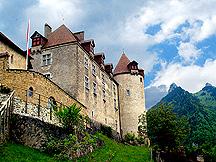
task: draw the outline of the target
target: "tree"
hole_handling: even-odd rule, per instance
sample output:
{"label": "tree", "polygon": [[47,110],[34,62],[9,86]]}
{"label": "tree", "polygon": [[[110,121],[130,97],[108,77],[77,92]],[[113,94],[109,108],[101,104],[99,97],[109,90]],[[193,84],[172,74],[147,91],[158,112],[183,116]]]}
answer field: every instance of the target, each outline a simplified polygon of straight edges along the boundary
{"label": "tree", "polygon": [[76,129],[74,128],[81,129],[79,128],[84,126],[83,125],[84,120],[88,120],[88,116],[81,115],[80,112],[81,112],[82,106],[77,107],[77,105],[75,102],[72,106],[68,107],[67,108],[64,104],[63,106],[63,109],[60,107],[57,108],[54,104],[53,106],[55,113],[55,114],[59,120],[59,121],[63,126],[65,128],[69,130],[69,131],[73,131]]}
{"label": "tree", "polygon": [[179,149],[186,137],[186,132],[190,130],[188,123],[185,118],[184,116],[180,118],[174,113],[172,113],[173,107],[169,105],[164,102],[160,102],[159,104],[155,106],[147,112],[147,126],[148,136],[151,142],[151,144],[155,149],[162,150],[170,152],[179,150]]}

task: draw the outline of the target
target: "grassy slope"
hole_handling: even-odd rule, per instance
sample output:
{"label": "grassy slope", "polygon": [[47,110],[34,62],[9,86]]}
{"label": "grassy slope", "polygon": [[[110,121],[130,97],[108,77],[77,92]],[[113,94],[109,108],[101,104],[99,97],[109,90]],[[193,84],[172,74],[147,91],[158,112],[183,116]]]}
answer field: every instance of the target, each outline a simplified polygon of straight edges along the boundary
{"label": "grassy slope", "polygon": [[[117,143],[111,140],[105,136],[98,134],[97,136],[105,141],[105,146],[104,146],[93,152],[92,152],[90,156],[94,158],[92,161],[106,161],[109,159],[109,155],[114,154],[114,158],[112,160],[113,162],[128,161],[137,161],[142,162],[140,161],[146,162],[150,161],[150,151],[148,147],[131,146],[127,146],[121,143]],[[1,162],[14,161],[29,161],[33,162],[40,161],[46,161],[51,162],[55,161],[53,158],[37,150],[18,144],[12,143],[13,142],[8,142],[8,143],[1,147],[0,148],[0,160]],[[89,156],[84,156],[77,160],[79,161],[87,161],[89,160]]]}
{"label": "grassy slope", "polygon": [[14,161],[21,162],[37,161],[41,161],[54,162],[55,160],[49,156],[40,152],[40,151],[34,149],[18,144],[16,144],[12,142],[8,142],[3,146],[0,147],[0,161],[3,162]]}
{"label": "grassy slope", "polygon": [[[119,162],[119,161],[123,162],[133,161],[137,161],[142,162],[140,161],[146,162],[150,161],[150,151],[148,147],[132,146],[127,146],[121,143],[117,143],[111,140],[105,136],[101,135],[102,134],[97,134],[97,136],[105,142],[105,146],[102,147],[90,154],[92,156],[94,161],[105,161],[109,159],[109,155],[114,154],[114,158],[111,160],[114,162]],[[86,161],[88,160],[88,156],[85,156],[81,158],[80,157],[79,161]]]}

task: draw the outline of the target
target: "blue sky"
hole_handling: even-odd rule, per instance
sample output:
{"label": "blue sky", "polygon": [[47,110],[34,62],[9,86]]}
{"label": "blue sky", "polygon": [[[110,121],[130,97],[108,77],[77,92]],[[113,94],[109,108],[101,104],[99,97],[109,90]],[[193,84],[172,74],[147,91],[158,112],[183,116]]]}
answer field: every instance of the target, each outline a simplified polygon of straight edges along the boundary
{"label": "blue sky", "polygon": [[73,32],[84,30],[86,39],[94,38],[96,45],[95,52],[104,52],[106,57],[106,63],[112,62],[115,66],[121,56],[123,49],[130,60],[135,60],[139,62],[139,67],[145,70],[146,107],[149,107],[159,100],[166,94],[170,84],[174,82],[178,85],[190,92],[197,92],[208,82],[215,86],[216,78],[216,41],[216,0],[138,0],[134,1],[112,0],[106,0],[102,1],[98,0],[33,0],[24,1],[22,0],[0,0],[0,31],[2,32],[23,49],[26,50],[26,32],[28,20],[31,20],[31,27],[30,34],[36,30],[43,34],[44,24],[48,23],[54,30],[63,24],[63,17],[66,26]]}

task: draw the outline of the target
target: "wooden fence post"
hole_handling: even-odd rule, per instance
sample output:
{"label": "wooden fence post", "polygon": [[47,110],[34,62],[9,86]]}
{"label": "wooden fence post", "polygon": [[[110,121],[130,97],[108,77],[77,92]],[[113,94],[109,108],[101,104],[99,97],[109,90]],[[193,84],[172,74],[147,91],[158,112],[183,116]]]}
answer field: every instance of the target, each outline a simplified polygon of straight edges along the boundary
{"label": "wooden fence post", "polygon": [[[52,120],[52,109],[53,107],[51,103],[50,110],[50,120]],[[53,99],[52,98],[50,102],[53,103]]]}
{"label": "wooden fence post", "polygon": [[24,90],[26,91],[26,102],[25,106],[26,110],[25,108],[25,113],[27,113],[27,106],[28,102],[27,104],[28,100],[28,90]]}
{"label": "wooden fence post", "polygon": [[40,93],[39,95],[38,93],[39,97],[38,110],[38,117],[40,117]]}

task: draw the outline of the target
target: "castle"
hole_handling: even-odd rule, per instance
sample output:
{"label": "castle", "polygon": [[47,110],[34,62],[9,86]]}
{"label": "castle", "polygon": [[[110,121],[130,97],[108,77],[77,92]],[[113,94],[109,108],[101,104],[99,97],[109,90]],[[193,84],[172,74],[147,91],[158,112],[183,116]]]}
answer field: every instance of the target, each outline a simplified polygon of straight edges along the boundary
{"label": "castle", "polygon": [[[52,32],[52,28],[47,24],[45,23],[44,36],[38,32],[36,30],[31,37],[32,41],[31,52],[31,63],[34,72],[38,72],[49,81],[55,84],[64,91],[66,95],[70,96],[83,105],[86,109],[85,113],[93,120],[108,126],[110,126],[124,137],[124,135],[128,133],[137,134],[138,128],[138,116],[145,111],[144,79],[144,70],[138,68],[138,63],[135,61],[130,61],[124,53],[122,55],[113,72],[113,67],[112,63],[104,64],[105,56],[103,52],[99,53],[94,53],[95,43],[93,39],[85,40],[84,35],[84,31],[74,33],[69,30],[64,24]],[[48,83],[46,83],[47,87],[37,87],[37,85],[28,83],[31,87],[31,91],[43,92],[46,89],[51,89]],[[13,55],[10,51],[4,50],[1,49],[0,53],[4,53],[7,51],[9,60],[11,60]],[[60,100],[56,97],[52,97],[53,100]],[[33,73],[31,77],[35,77]]]}

